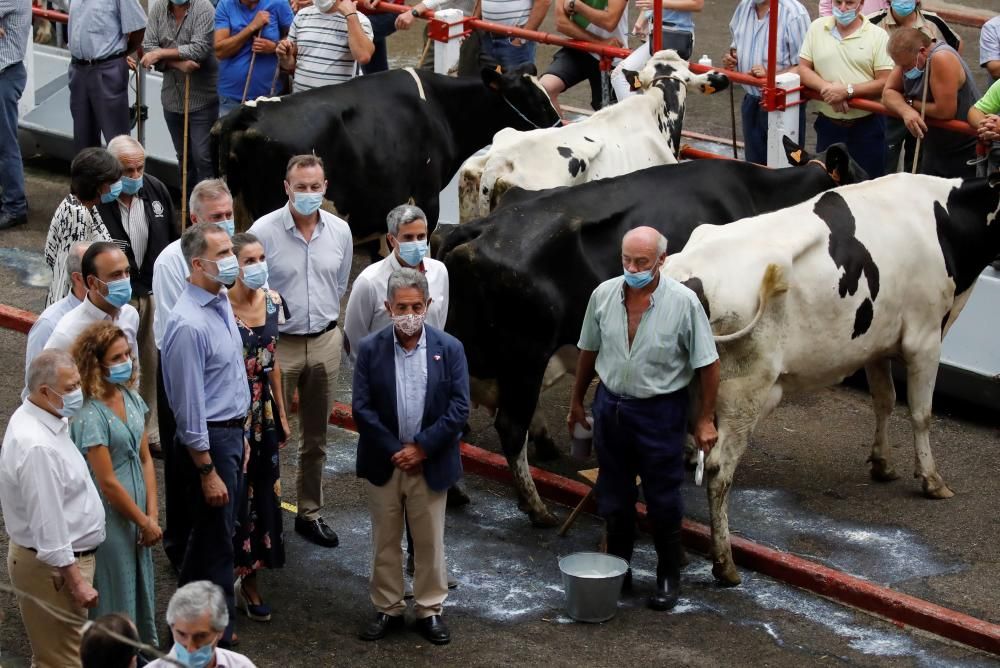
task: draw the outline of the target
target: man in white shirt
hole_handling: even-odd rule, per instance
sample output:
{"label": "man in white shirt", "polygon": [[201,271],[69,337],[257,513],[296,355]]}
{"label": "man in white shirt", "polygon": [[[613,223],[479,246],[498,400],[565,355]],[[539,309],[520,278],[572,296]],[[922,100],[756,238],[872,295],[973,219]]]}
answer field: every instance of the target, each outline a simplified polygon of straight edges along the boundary
{"label": "man in white shirt", "polygon": [[296,479],[298,511],[294,529],[313,543],[326,547],[335,547],[340,540],[320,515],[323,504],[322,480],[328,423],[337,385],[343,337],[337,326],[341,301],[348,287],[353,253],[353,241],[350,229],[345,221],[320,209],[327,186],[322,160],[314,155],[299,155],[291,158],[287,166],[284,185],[289,201],[287,205],[258,219],[249,230],[262,242],[268,260],[270,287],[282,295],[291,316],[279,327],[280,335],[276,355],[281,368],[286,406],[291,406],[294,394],[298,390],[299,458]]}
{"label": "man in white shirt", "polygon": [[115,243],[102,241],[93,243],[84,254],[81,265],[82,278],[88,290],[86,298],[60,320],[44,348],[71,351],[76,340],[85,328],[92,324],[103,320],[112,322],[122,329],[128,340],[134,359],[138,361],[137,335],[139,320],[138,311],[128,303],[131,297],[131,287],[128,259]]}
{"label": "man in white shirt", "polygon": [[313,4],[300,10],[295,16],[287,37],[278,43],[276,52],[282,69],[294,73],[292,91],[296,93],[311,89],[345,82],[357,76],[361,66],[369,62],[375,50],[372,25],[365,15],[359,13],[353,0],[316,0]]}
{"label": "man in white shirt", "polygon": [[[97,606],[98,593],[93,587],[96,548],[105,540],[105,510],[83,456],[70,438],[68,420],[78,412],[83,402],[79,373],[69,353],[61,350],[45,350],[34,359],[28,371],[28,397],[10,418],[0,451],[0,504],[9,541],[7,564],[12,585],[33,598],[18,596],[19,609],[32,649],[32,666],[80,666],[79,650],[82,626],[87,618],[86,609]],[[54,616],[38,604],[36,598],[61,611],[68,621]]]}

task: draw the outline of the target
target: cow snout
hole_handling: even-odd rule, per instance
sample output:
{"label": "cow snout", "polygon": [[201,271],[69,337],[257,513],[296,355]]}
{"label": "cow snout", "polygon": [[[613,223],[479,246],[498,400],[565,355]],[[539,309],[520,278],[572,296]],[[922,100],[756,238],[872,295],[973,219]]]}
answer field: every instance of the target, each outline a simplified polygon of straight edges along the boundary
{"label": "cow snout", "polygon": [[709,81],[701,86],[702,93],[709,95],[727,89],[730,84],[729,78],[725,75],[714,71],[707,74]]}

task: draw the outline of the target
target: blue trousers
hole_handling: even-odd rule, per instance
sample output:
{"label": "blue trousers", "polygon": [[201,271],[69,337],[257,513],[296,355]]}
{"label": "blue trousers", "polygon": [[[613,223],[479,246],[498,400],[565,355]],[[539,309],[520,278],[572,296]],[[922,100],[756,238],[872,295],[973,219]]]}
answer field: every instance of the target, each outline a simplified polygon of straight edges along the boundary
{"label": "blue trousers", "polygon": [[123,57],[90,66],[70,64],[68,72],[68,85],[70,92],[70,109],[73,120],[74,150],[78,152],[87,147],[100,147],[102,134],[105,143],[117,136],[130,134],[128,82],[129,74],[126,59]]}
{"label": "blue trousers", "polygon": [[0,211],[12,217],[24,215],[27,211],[24,181],[24,168],[17,138],[18,120],[18,104],[26,84],[26,70],[24,64],[19,62],[9,66],[0,73],[0,192]]}
{"label": "blue trousers", "polygon": [[[761,105],[762,97],[746,94],[743,99],[741,106],[741,114],[744,143],[744,160],[763,165],[767,165],[768,119],[768,113]],[[798,105],[799,113],[799,145],[805,145],[805,126],[806,104]]]}
{"label": "blue trousers", "polygon": [[[219,103],[214,101],[205,108],[189,112],[188,161],[188,198],[195,184],[214,177],[210,143],[210,130],[219,117]],[[179,172],[183,156],[183,136],[184,114],[163,110],[164,118],[176,152]]]}
{"label": "blue trousers", "polygon": [[849,126],[842,125],[819,113],[814,125],[817,135],[817,152],[824,152],[831,144],[842,142],[846,144],[851,157],[866,171],[869,177],[873,179],[884,175],[885,171],[887,149],[886,140],[886,122],[884,117],[878,114],[872,114],[858,119]]}
{"label": "blue trousers", "polygon": [[373,14],[368,17],[372,25],[375,50],[369,62],[361,67],[365,76],[388,70],[388,58],[386,38],[395,32],[395,20],[397,15],[393,13]]}
{"label": "blue trousers", "polygon": [[481,58],[492,60],[501,66],[505,70],[511,70],[521,65],[535,63],[536,46],[535,42],[526,42],[520,47],[513,45],[509,37],[482,32],[480,38]]}
{"label": "blue trousers", "polygon": [[655,529],[679,529],[683,514],[681,491],[684,475],[684,449],[687,433],[688,397],[686,389],[647,399],[625,398],[612,393],[602,383],[598,386],[592,408],[594,420],[594,440],[600,471],[596,487],[598,513],[608,521],[634,527],[637,498],[636,475],[641,478],[648,515]]}
{"label": "blue trousers", "polygon": [[244,433],[241,428],[221,428],[209,427],[210,455],[216,471],[228,489],[228,502],[225,506],[213,507],[206,503],[199,479],[193,480],[186,496],[191,506],[191,528],[178,579],[179,586],[198,580],[209,580],[222,588],[225,595],[230,618],[224,637],[225,641],[231,639],[236,612],[234,592],[234,557],[233,538],[237,503],[243,483],[243,466]]}

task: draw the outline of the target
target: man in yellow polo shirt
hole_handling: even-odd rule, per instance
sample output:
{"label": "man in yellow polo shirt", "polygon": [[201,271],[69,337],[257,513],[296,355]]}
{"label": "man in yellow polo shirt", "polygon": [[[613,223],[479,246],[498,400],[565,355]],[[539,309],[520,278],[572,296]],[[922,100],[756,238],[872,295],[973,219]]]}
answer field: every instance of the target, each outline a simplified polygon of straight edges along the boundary
{"label": "man in yellow polo shirt", "polygon": [[832,0],[832,17],[822,17],[813,22],[808,30],[800,52],[800,73],[802,84],[822,95],[822,101],[818,103],[819,114],[814,126],[817,134],[817,152],[823,151],[831,144],[841,142],[846,144],[852,157],[873,178],[883,175],[886,161],[885,117],[849,107],[848,101],[855,98],[880,99],[884,85],[894,65],[887,52],[888,34],[882,29],[873,25],[859,11],[862,0]]}

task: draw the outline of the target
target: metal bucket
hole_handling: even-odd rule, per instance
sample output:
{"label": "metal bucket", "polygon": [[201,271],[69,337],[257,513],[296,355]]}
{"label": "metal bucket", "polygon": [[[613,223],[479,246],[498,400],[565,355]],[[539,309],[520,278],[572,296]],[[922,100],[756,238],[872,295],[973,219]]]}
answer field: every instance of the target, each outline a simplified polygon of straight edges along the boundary
{"label": "metal bucket", "polygon": [[576,621],[595,623],[607,621],[615,615],[623,581],[629,563],[616,556],[593,552],[581,552],[569,555],[560,559],[559,563],[565,595],[567,614]]}

